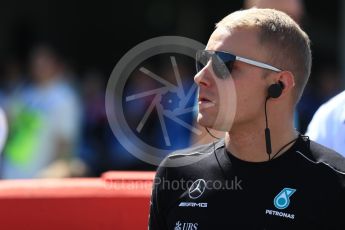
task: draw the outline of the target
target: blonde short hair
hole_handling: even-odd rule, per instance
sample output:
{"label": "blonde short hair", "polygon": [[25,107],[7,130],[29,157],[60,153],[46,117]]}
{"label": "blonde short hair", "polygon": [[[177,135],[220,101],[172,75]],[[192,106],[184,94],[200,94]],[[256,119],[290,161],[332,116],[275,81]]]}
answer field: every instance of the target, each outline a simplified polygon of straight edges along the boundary
{"label": "blonde short hair", "polygon": [[228,15],[216,24],[216,28],[220,27],[224,27],[231,31],[231,30],[243,28],[253,28],[259,31],[258,41],[267,51],[268,60],[270,64],[280,69],[292,72],[295,78],[296,87],[295,94],[295,101],[298,102],[301,96],[310,75],[312,58],[310,46],[310,41],[308,36],[291,17],[281,11],[270,9],[259,9],[253,8],[251,9],[237,11]]}

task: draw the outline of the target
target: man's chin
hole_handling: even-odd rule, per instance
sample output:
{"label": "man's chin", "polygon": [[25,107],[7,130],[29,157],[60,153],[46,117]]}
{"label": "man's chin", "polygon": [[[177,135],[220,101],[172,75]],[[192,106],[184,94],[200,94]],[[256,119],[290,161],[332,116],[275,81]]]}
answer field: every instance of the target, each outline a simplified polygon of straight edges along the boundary
{"label": "man's chin", "polygon": [[212,128],[214,123],[214,121],[213,121],[207,117],[202,115],[202,114],[199,113],[197,119],[197,121],[198,125],[199,125],[206,128]]}
{"label": "man's chin", "polygon": [[198,124],[199,125],[205,128],[212,129],[221,132],[227,132],[231,130],[231,125],[227,124],[229,123],[224,123],[218,124],[212,120],[213,121],[208,120],[204,118],[200,118],[200,120],[198,116],[197,122]]}

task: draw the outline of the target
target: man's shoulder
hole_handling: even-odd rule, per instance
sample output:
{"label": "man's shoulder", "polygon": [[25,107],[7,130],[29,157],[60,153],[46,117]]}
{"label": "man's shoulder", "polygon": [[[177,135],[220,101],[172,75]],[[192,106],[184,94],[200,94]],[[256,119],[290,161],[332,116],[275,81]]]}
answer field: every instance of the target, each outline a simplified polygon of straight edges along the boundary
{"label": "man's shoulder", "polygon": [[173,158],[184,157],[195,156],[207,154],[213,152],[216,145],[219,146],[220,142],[219,140],[219,142],[200,145],[195,146],[179,150],[177,150],[168,155],[168,158],[173,159]]}
{"label": "man's shoulder", "polygon": [[328,170],[331,170],[333,173],[341,175],[344,177],[345,175],[345,158],[339,153],[316,142],[312,141],[310,141],[310,152],[313,158],[313,162],[317,164],[318,163],[327,166]]}
{"label": "man's shoulder", "polygon": [[224,147],[224,140],[222,139],[216,142],[200,145],[187,148],[175,151],[166,156],[165,158],[160,165],[160,167],[177,167],[190,165],[198,162],[201,160],[211,156],[214,152],[216,149]]}

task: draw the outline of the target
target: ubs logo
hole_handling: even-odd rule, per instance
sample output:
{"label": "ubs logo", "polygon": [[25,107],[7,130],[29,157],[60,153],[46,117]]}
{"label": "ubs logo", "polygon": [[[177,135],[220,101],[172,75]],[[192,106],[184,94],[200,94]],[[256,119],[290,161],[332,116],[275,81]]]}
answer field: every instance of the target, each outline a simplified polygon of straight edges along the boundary
{"label": "ubs logo", "polygon": [[177,221],[175,225],[174,230],[197,230],[198,228],[198,223],[186,223],[178,221]]}
{"label": "ubs logo", "polygon": [[189,189],[189,197],[192,199],[196,199],[200,197],[204,192],[206,187],[206,181],[203,179],[199,179],[195,181],[194,181],[190,188]]}

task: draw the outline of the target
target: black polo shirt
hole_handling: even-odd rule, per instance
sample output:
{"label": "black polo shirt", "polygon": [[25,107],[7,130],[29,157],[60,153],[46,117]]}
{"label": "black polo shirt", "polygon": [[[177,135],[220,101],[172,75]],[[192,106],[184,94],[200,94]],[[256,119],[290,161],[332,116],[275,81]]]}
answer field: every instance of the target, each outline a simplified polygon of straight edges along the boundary
{"label": "black polo shirt", "polygon": [[[309,140],[308,138],[300,136],[291,148],[280,156],[270,161],[257,163],[249,162],[238,159],[226,150],[223,139],[216,143],[187,149],[182,152],[169,155],[162,163],[157,170],[151,200],[149,229],[172,229],[176,230],[195,229],[331,229],[345,229],[345,159],[335,152]],[[187,165],[176,167],[168,167],[179,161],[191,162]]]}

